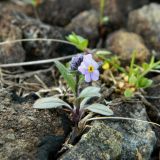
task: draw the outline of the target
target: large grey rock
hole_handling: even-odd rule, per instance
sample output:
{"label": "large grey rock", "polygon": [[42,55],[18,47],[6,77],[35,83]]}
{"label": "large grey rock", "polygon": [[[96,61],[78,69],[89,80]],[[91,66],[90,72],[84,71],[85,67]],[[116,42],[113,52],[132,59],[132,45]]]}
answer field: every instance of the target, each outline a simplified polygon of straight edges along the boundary
{"label": "large grey rock", "polygon": [[[14,23],[15,25],[19,27],[22,32],[23,36],[23,38],[28,39],[34,39],[38,38],[49,39],[64,39],[65,32],[62,28],[56,27],[52,27],[43,23],[40,21],[29,17],[23,14],[17,13],[13,15]],[[49,41],[27,41],[23,43],[24,48],[26,52],[26,59],[27,61],[31,60],[35,60],[51,58],[60,56],[62,56],[57,54],[56,50],[60,43],[53,42]]]}
{"label": "large grey rock", "polygon": [[90,1],[88,0],[53,0],[44,0],[42,4],[38,6],[38,13],[41,20],[49,24],[53,25],[64,26],[68,24],[74,16],[75,16],[82,11],[86,10],[90,8]]}
{"label": "large grey rock", "polygon": [[[20,104],[12,100],[11,94],[7,91],[3,89],[4,90],[0,90],[0,122],[1,120],[0,127],[0,160],[25,160],[23,159],[31,160],[35,160],[35,158],[37,147],[43,137],[49,135],[55,135],[60,136],[64,135],[64,130],[62,126],[63,120],[62,122],[62,117],[58,116],[57,112],[51,113],[52,112],[41,110],[43,111],[33,109],[32,104],[28,102]],[[47,149],[43,147],[43,150]],[[54,150],[53,146],[51,149]],[[48,150],[50,149],[49,147]]]}
{"label": "large grey rock", "polygon": [[99,20],[99,15],[97,11],[93,10],[87,10],[89,11],[84,11],[82,12],[72,19],[71,23],[69,23],[66,27],[67,30],[71,32],[75,32],[75,33],[80,35],[88,39],[92,43],[97,39],[99,34],[98,33],[97,26],[98,28]]}
{"label": "large grey rock", "polygon": [[[156,137],[150,126],[150,124],[136,121],[124,120],[116,120],[114,121],[105,121],[105,123],[122,134],[123,138],[122,142],[122,146],[121,159],[134,160],[138,159],[137,158],[137,154],[140,154],[143,159],[148,160],[149,160],[154,147],[156,142]],[[147,121],[147,115],[145,107],[142,103],[135,100],[136,101],[132,100],[134,101],[129,103],[125,102],[111,108],[115,111],[114,112],[115,116],[126,117]]]}
{"label": "large grey rock", "polygon": [[[103,160],[116,159],[132,160],[136,160],[138,153],[144,160],[149,160],[154,146],[156,142],[155,134],[148,123],[144,123],[136,121],[123,120],[117,119],[119,120],[106,120],[93,123],[91,130],[87,133],[83,135],[81,139],[76,146],[75,146],[67,153],[60,160],[86,160],[90,159],[95,160],[99,159]],[[125,102],[121,104],[117,105],[112,108],[114,112],[115,116],[128,117],[136,119],[147,120],[147,116],[145,108],[141,103],[135,101],[134,103],[127,103]]]}
{"label": "large grey rock", "polygon": [[[25,52],[24,50],[21,42],[17,43],[9,43],[2,45],[0,45],[0,63],[6,63],[23,62],[25,59]],[[2,42],[9,41],[13,41],[17,39],[22,39],[22,33],[20,29],[16,26],[12,24],[9,23],[8,18],[9,18],[8,15],[0,15],[0,41]]]}
{"label": "large grey rock", "polygon": [[134,51],[138,52],[137,53],[136,56],[137,60],[142,62],[148,58],[149,56],[149,51],[146,47],[144,43],[142,38],[138,35],[132,32],[122,31],[124,30],[120,30],[115,32],[109,36],[106,42],[106,46],[108,50],[109,50],[118,56],[119,56],[119,58],[126,61],[130,61],[131,58]]}
{"label": "large grey rock", "polygon": [[[106,16],[109,16],[111,23],[116,24],[120,26],[122,26],[126,19],[127,19],[128,15],[129,12],[144,5],[145,4],[147,4],[149,0],[139,0],[141,1],[133,0],[106,0],[105,3],[105,5],[104,12]],[[100,6],[100,0],[91,0],[91,3],[92,7],[98,10],[99,10]]]}
{"label": "large grey rock", "polygon": [[159,53],[160,47],[160,10],[160,5],[155,3],[151,3],[150,5],[147,5],[139,9],[135,10],[131,12],[130,11],[128,22],[128,29],[131,31],[136,32],[136,33],[141,35],[144,39],[146,43],[150,48],[155,50],[158,52],[157,57],[160,58],[160,51]]}
{"label": "large grey rock", "polygon": [[[152,79],[154,83],[155,84],[150,87],[146,89],[147,94],[148,98],[148,99],[152,104],[156,106],[156,107],[159,111],[159,117],[160,115],[160,98],[158,98],[160,94],[160,75],[157,76]],[[160,122],[160,119],[159,120]]]}
{"label": "large grey rock", "polygon": [[96,122],[92,127],[88,133],[83,135],[79,143],[70,151],[63,156],[60,160],[86,160],[90,159],[95,160],[101,159],[102,160],[106,160],[115,159],[120,156],[120,155],[122,151],[122,137],[120,133],[107,126],[102,122]]}

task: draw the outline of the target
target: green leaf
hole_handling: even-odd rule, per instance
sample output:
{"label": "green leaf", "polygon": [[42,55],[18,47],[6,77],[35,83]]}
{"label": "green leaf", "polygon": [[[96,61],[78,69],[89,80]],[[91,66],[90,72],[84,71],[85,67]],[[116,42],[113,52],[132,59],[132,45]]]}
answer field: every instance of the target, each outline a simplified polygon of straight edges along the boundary
{"label": "green leaf", "polygon": [[149,65],[150,63],[151,69],[152,67],[153,66],[155,61],[155,57],[153,56],[152,55]]}
{"label": "green leaf", "polygon": [[41,109],[45,109],[58,108],[64,106],[69,107],[67,108],[72,109],[71,106],[62,100],[56,97],[45,97],[47,98],[43,98],[39,99],[34,103],[33,108]]}
{"label": "green leaf", "polygon": [[109,21],[109,17],[108,16],[104,16],[102,19],[102,23],[104,24],[108,22]]}
{"label": "green leaf", "polygon": [[138,88],[145,88],[149,87],[152,83],[153,81],[147,78],[143,77],[141,77],[138,81]]}
{"label": "green leaf", "polygon": [[36,0],[30,0],[32,1],[32,5],[35,6],[36,6],[37,3]]}
{"label": "green leaf", "polygon": [[84,51],[88,46],[88,42],[89,44],[88,40],[80,36],[75,34],[76,33],[73,33],[66,37],[66,38],[69,42],[73,43],[76,47],[77,48],[80,50]]}
{"label": "green leaf", "polygon": [[75,93],[75,89],[76,83],[74,79],[72,74],[70,74],[69,70],[61,63],[59,61],[55,60],[54,62],[56,65],[56,66],[60,72],[63,77],[66,81],[68,85],[71,89],[73,93]]}
{"label": "green leaf", "polygon": [[132,74],[129,78],[129,83],[135,85],[137,82],[137,78]]}
{"label": "green leaf", "polygon": [[154,68],[156,69],[160,69],[160,65],[158,65]]}
{"label": "green leaf", "polygon": [[87,97],[83,99],[80,104],[80,108],[82,108],[86,107],[86,104],[88,101],[89,100],[93,97]]}
{"label": "green leaf", "polygon": [[126,89],[124,93],[124,96],[127,98],[133,97],[133,91],[130,89]]}
{"label": "green leaf", "polygon": [[144,63],[143,62],[142,67],[144,70],[148,70],[150,66],[148,65],[150,64]]}
{"label": "green leaf", "polygon": [[82,90],[78,98],[91,97],[99,97],[102,95],[98,92],[100,92],[100,88],[98,87],[97,87],[90,86]]}
{"label": "green leaf", "polygon": [[105,60],[106,60],[106,55],[110,55],[111,53],[111,52],[104,50],[100,50],[96,52],[96,56],[97,56],[102,59]]}
{"label": "green leaf", "polygon": [[34,6],[36,4],[36,0],[21,0],[25,3],[28,4],[32,4]]}
{"label": "green leaf", "polygon": [[102,56],[108,55],[112,54],[110,53],[112,52],[104,50],[100,50],[96,52],[96,55],[102,55],[100,56],[104,55]]}
{"label": "green leaf", "polygon": [[87,109],[95,113],[96,113],[107,116],[112,115],[113,115],[113,111],[107,106],[102,104],[95,103],[95,104],[90,105],[87,107],[85,108]]}

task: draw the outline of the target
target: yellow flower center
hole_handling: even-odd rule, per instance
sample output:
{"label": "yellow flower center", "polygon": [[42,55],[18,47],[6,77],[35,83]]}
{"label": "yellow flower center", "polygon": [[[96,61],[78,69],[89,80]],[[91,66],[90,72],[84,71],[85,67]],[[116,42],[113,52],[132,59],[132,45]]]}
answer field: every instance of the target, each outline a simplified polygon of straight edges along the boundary
{"label": "yellow flower center", "polygon": [[89,67],[88,65],[88,72],[93,72],[94,71],[94,67],[90,65]]}

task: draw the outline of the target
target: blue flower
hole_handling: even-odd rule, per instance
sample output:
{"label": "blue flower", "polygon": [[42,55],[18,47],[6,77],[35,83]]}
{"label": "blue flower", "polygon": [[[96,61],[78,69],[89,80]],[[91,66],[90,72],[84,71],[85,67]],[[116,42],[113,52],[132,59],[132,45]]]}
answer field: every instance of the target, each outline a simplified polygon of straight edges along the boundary
{"label": "blue flower", "polygon": [[82,60],[80,67],[79,65],[78,69],[84,76],[85,74],[85,80],[86,82],[97,81],[99,78],[99,72],[98,68],[99,66],[97,62],[92,58],[92,54],[87,54],[89,55],[84,55],[83,58],[83,62]]}

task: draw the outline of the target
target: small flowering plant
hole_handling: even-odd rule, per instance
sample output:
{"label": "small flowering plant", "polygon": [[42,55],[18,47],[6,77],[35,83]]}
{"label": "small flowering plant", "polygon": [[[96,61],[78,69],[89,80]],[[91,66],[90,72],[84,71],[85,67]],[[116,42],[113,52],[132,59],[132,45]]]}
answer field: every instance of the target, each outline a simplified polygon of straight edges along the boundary
{"label": "small flowering plant", "polygon": [[93,58],[92,54],[87,52],[85,52],[86,47],[82,41],[86,42],[86,40],[80,37],[81,36],[76,37],[75,33],[72,38],[70,35],[70,38],[75,40],[76,39],[77,44],[75,45],[84,50],[83,54],[78,54],[72,58],[69,69],[64,66],[63,64],[58,61],[54,61],[61,74],[67,83],[74,95],[74,102],[73,104],[69,104],[61,99],[58,99],[60,98],[54,96],[50,97],[42,98],[36,101],[33,107],[39,109],[64,108],[63,107],[67,108],[70,112],[71,113],[72,121],[74,125],[72,134],[74,134],[70,137],[74,137],[71,142],[74,142],[74,138],[75,138],[81,134],[85,127],[86,126],[81,123],[83,122],[85,123],[84,119],[89,115],[88,113],[89,111],[93,113],[101,114],[106,116],[113,115],[113,113],[109,106],[103,104],[97,103],[96,102],[92,104],[89,103],[90,100],[96,97],[101,97],[100,91],[100,87],[90,86],[84,88],[81,92],[79,87],[80,85],[80,76],[84,76],[84,78],[85,82],[91,84],[92,81],[97,81],[99,78],[100,73],[99,72],[99,65]]}

